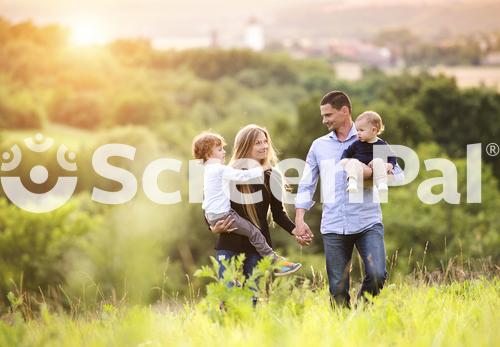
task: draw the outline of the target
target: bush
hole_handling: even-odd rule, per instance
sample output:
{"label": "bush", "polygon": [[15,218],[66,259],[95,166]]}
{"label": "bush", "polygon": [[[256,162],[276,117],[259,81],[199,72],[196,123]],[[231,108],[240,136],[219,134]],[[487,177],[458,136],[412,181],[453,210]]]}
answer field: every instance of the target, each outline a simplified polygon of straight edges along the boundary
{"label": "bush", "polygon": [[0,129],[38,129],[42,127],[43,121],[43,112],[40,107],[38,107],[30,94],[26,92],[20,93],[8,93],[4,90],[0,89]]}
{"label": "bush", "polygon": [[7,292],[22,281],[22,286],[25,291],[38,292],[40,287],[43,291],[50,287],[55,287],[64,282],[66,269],[64,258],[65,254],[74,247],[78,239],[85,235],[100,223],[94,214],[82,209],[82,200],[74,198],[63,206],[49,213],[38,214],[27,212],[14,205],[9,204],[6,199],[0,198],[0,286],[1,300],[5,300]]}
{"label": "bush", "polygon": [[114,104],[113,110],[111,116],[111,125],[152,125],[167,117],[170,110],[166,107],[165,102],[158,97],[147,93],[135,93],[127,92],[118,97]]}
{"label": "bush", "polygon": [[49,118],[55,122],[76,127],[88,129],[95,129],[101,124],[104,114],[104,108],[103,103],[99,95],[92,93],[73,95],[69,95],[62,93],[55,97],[52,103]]}

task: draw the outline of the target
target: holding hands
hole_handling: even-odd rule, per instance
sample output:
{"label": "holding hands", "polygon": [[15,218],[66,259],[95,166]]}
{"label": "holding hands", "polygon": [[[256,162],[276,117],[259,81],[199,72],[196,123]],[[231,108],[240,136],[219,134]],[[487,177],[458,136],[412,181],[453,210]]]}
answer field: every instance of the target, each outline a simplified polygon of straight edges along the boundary
{"label": "holding hands", "polygon": [[291,232],[295,237],[296,241],[301,245],[309,245],[312,240],[314,236],[311,230],[308,225],[304,222],[304,218],[305,210],[303,209],[296,209],[296,216],[295,220],[296,228]]}
{"label": "holding hands", "polygon": [[292,232],[296,240],[300,245],[304,246],[308,246],[312,240],[314,236],[310,229],[308,225],[304,223],[304,225],[300,228],[296,227]]}

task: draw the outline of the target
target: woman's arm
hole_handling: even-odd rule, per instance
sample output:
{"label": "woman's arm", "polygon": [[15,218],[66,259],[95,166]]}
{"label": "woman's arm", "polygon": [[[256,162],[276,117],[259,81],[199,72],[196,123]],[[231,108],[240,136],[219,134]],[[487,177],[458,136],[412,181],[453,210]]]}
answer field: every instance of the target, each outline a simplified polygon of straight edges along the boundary
{"label": "woman's arm", "polygon": [[282,189],[274,189],[274,194],[270,187],[271,184],[277,187],[283,187],[283,183],[281,175],[277,171],[271,176],[272,170],[266,170],[265,173],[265,179],[266,189],[270,196],[270,206],[273,220],[280,226],[289,233],[292,234],[292,232],[295,228],[295,225],[286,212],[282,202]]}

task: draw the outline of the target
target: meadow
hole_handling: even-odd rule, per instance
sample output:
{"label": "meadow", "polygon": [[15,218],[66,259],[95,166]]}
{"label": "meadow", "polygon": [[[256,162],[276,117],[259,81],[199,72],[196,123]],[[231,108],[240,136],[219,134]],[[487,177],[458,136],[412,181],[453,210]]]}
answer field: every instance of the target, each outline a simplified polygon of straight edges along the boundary
{"label": "meadow", "polygon": [[[51,309],[41,301],[38,313],[28,312],[20,296],[10,294],[13,310],[0,321],[0,346],[259,346],[496,346],[500,341],[500,331],[494,328],[500,326],[500,281],[498,277],[481,275],[458,281],[447,281],[442,277],[433,279],[422,272],[416,272],[410,277],[399,277],[388,284],[378,297],[355,301],[354,309],[330,307],[328,291],[320,272],[310,280],[303,277],[270,279],[267,263],[256,270],[261,277],[259,291],[257,304],[253,307],[251,298],[254,294],[249,288],[254,282],[253,276],[241,287],[227,288],[227,282],[242,275],[235,266],[228,268],[225,278],[208,284],[207,295],[194,295],[181,301],[168,300],[149,306],[104,302],[95,311],[74,309],[70,312]],[[214,270],[205,266],[197,274],[204,276],[215,276]],[[355,297],[359,283],[354,283],[351,293]],[[464,275],[463,269],[456,267],[453,272]],[[25,315],[33,315],[28,320]]]}

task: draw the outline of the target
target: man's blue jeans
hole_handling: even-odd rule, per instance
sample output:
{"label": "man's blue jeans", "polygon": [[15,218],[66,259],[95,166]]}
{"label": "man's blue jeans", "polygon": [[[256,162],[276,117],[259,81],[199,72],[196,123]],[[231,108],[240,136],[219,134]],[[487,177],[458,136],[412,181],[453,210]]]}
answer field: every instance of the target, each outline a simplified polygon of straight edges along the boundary
{"label": "man's blue jeans", "polygon": [[369,293],[373,295],[377,295],[383,287],[385,280],[387,276],[385,258],[384,235],[384,229],[383,224],[378,223],[358,233],[345,235],[332,233],[322,235],[323,239],[327,273],[329,281],[329,289],[332,299],[338,304],[350,307],[349,281],[350,264],[354,245],[356,247],[363,261],[365,269],[365,276],[358,297],[363,297],[364,293]]}

